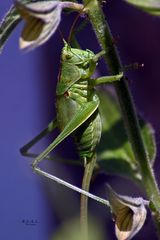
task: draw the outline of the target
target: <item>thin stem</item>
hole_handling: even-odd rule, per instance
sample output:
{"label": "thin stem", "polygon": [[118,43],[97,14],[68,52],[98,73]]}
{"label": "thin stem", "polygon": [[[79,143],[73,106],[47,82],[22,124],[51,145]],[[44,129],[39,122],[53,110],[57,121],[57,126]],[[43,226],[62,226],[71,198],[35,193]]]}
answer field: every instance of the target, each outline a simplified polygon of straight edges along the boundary
{"label": "thin stem", "polygon": [[[81,193],[80,210],[80,219],[82,235],[84,238],[84,240],[87,240],[88,238],[88,197],[86,195],[82,194]],[[89,191],[92,174],[96,163],[96,154],[94,154],[91,159],[87,159],[88,162],[86,164],[83,177],[82,184],[82,189],[88,192]]]}
{"label": "thin stem", "polygon": [[[125,127],[136,159],[139,164],[142,177],[142,182],[144,186],[147,196],[152,202],[154,211],[158,214],[160,207],[160,194],[156,182],[154,174],[150,165],[149,159],[147,154],[141,134],[137,115],[133,99],[129,90],[127,82],[124,77],[121,81],[113,84],[115,88],[118,98],[121,109]],[[119,73],[123,67],[116,47],[113,43],[113,38],[109,27],[106,21],[99,2],[98,0],[83,0],[84,4],[88,4],[87,5],[88,14],[94,30],[102,49],[106,51],[105,58],[109,68],[110,72],[115,75]],[[159,232],[160,230],[160,225],[158,217],[156,220],[159,225]]]}

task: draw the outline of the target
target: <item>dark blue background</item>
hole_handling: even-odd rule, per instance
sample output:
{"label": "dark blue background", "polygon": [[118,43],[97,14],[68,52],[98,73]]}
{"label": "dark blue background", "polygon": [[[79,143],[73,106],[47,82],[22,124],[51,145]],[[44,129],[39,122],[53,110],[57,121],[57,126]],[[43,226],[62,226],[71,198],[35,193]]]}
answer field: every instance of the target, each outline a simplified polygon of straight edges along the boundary
{"label": "dark blue background", "polygon": [[[55,224],[63,222],[67,219],[77,215],[79,203],[79,195],[55,184],[51,184],[32,173],[30,166],[31,161],[21,156],[19,152],[19,148],[44,128],[50,120],[54,117],[55,111],[55,85],[59,68],[59,61],[61,50],[63,44],[58,34],[52,37],[47,44],[34,51],[24,55],[18,48],[18,40],[23,24],[20,24],[9,40],[0,58],[0,141],[1,171],[0,190],[1,194],[0,201],[0,239],[7,240],[12,237],[17,240],[22,239],[30,240],[34,239],[45,240],[51,237]],[[160,19],[148,15],[127,5],[121,1],[113,0],[106,3],[104,9],[108,20],[110,24],[115,38],[119,37],[118,46],[124,64],[129,64],[137,61],[145,64],[145,68],[135,71],[130,71],[129,74],[130,83],[137,107],[140,112],[153,126],[156,131],[157,144],[159,148],[160,132],[160,113],[159,109],[160,97],[160,84],[159,79],[160,59],[159,61],[160,51],[159,45],[160,39]],[[97,186],[105,182],[110,182],[121,194],[131,192],[131,188],[124,188],[126,182],[118,177],[112,178],[100,174],[91,190],[96,192],[97,195],[104,191]],[[54,164],[54,168],[57,175],[62,177],[70,182],[80,185],[80,179],[82,175],[82,169],[66,166],[62,168],[59,164]],[[80,40],[84,49],[88,48],[92,50],[98,49],[94,34],[88,29],[82,32]],[[108,221],[106,217],[108,211],[104,212],[104,207],[97,204],[91,201],[91,209],[94,209],[97,217],[106,229],[113,228],[113,223]],[[68,17],[62,16],[63,21],[60,28],[65,36],[68,36],[69,30],[75,16]],[[140,239],[146,232],[149,239],[155,237],[151,231],[152,225],[148,219],[145,228],[134,239]],[[11,1],[7,0],[0,3],[0,19],[10,6]],[[39,221],[35,226],[26,226],[27,221]],[[65,143],[66,148],[70,147],[68,155],[72,157],[71,144]],[[159,170],[159,152],[155,164],[155,169]],[[102,65],[100,68],[100,74],[106,74],[105,70]],[[35,150],[39,151],[45,147],[41,145]],[[63,151],[63,144],[58,149]],[[159,175],[157,174],[158,183],[159,181]],[[72,172],[68,172],[71,168]],[[112,235],[110,239],[114,239]]]}

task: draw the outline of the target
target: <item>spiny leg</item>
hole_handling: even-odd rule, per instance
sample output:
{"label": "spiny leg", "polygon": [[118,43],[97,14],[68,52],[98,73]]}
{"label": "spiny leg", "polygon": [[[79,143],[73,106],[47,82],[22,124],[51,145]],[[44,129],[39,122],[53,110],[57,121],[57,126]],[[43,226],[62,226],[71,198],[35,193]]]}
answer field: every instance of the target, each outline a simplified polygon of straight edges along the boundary
{"label": "spiny leg", "polygon": [[87,197],[88,197],[109,207],[110,207],[109,202],[106,200],[90,193],[81,189],[82,188],[79,188],[61,179],[46,172],[38,168],[36,168],[36,172],[40,175],[44,176],[51,180],[55,181],[57,183],[67,187],[68,188],[73,190],[86,196]]}
{"label": "spiny leg", "polygon": [[[57,178],[56,177],[51,175],[46,172],[45,172],[38,167],[38,165],[54,148],[72,133],[79,127],[96,111],[98,107],[99,102],[96,102],[92,101],[92,102],[85,103],[87,104],[82,109],[75,114],[71,120],[66,126],[64,129],[52,143],[38,156],[35,158],[32,164],[33,170],[39,174],[45,176],[50,179],[57,182]],[[84,228],[86,232],[88,231],[87,226],[86,224]],[[84,171],[89,170],[87,166]],[[87,177],[89,176],[87,172]],[[61,183],[63,184],[62,180]],[[59,178],[58,181],[60,180]],[[92,172],[91,173],[92,175]],[[90,181],[89,182],[90,184]],[[86,203],[87,205],[87,202]]]}
{"label": "spiny leg", "polygon": [[[51,179],[55,181],[57,179],[50,177],[50,175],[46,173],[38,167],[38,165],[52,150],[66,138],[71,134],[78,128],[86,121],[87,121],[97,109],[99,104],[99,101],[91,101],[87,103],[86,102],[85,106],[78,111],[77,112],[66,126],[63,130],[53,142],[40,154],[35,158],[32,164],[33,170],[39,174],[42,175],[46,176]],[[87,224],[85,227],[86,232],[89,230],[86,228]],[[85,170],[85,172],[87,168],[86,166]],[[87,176],[89,176],[88,174],[87,172]],[[53,177],[55,177],[54,175]],[[90,184],[90,181],[89,182]]]}
{"label": "spiny leg", "polygon": [[[83,108],[75,114],[71,120],[66,126],[63,130],[53,142],[40,154],[34,159],[32,164],[33,170],[37,171],[36,170],[37,166],[42,160],[48,156],[50,152],[66,138],[72,133],[86,121],[96,110],[98,106],[97,102],[93,102],[95,101],[91,102],[88,102],[85,106],[84,108]],[[32,142],[33,144],[33,141]]]}

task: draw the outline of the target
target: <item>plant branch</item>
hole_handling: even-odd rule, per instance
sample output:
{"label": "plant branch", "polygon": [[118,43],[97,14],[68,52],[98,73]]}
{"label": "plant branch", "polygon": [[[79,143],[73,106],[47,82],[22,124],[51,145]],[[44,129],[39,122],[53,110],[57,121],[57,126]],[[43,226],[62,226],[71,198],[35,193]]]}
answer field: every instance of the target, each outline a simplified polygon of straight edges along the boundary
{"label": "plant branch", "polygon": [[[128,87],[128,84],[124,77],[121,81],[113,84],[115,88],[118,98],[121,109],[125,127],[130,142],[132,146],[135,157],[139,165],[142,176],[142,185],[143,183],[148,198],[152,203],[152,213],[159,216],[160,204],[160,195],[154,174],[150,165],[149,159],[147,154],[141,134],[140,130],[139,123],[133,99]],[[105,58],[109,68],[111,74],[118,74],[123,68],[117,49],[113,42],[113,38],[109,27],[106,21],[102,10],[100,4],[98,0],[83,0],[84,3],[94,30],[102,49],[106,51]],[[157,216],[156,222],[159,224],[158,228],[160,233],[160,222]]]}

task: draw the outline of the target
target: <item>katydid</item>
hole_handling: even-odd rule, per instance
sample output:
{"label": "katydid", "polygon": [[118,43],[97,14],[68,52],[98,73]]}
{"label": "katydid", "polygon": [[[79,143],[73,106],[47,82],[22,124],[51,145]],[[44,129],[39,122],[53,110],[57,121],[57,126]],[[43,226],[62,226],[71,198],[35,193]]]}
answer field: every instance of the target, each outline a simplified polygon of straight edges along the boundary
{"label": "katydid", "polygon": [[[123,72],[117,75],[97,78],[98,79],[92,79],[91,77],[95,71],[98,60],[104,54],[104,50],[97,54],[95,54],[89,50],[83,50],[72,48],[65,42],[62,52],[61,59],[61,70],[60,72],[56,90],[56,94],[57,98],[56,103],[57,116],[55,120],[51,122],[45,130],[44,130],[37,136],[23,147],[21,149],[21,154],[32,157],[36,155],[28,152],[28,150],[37,142],[48,133],[52,132],[57,126],[60,130],[60,133],[56,139],[41,153],[33,160],[32,166],[34,171],[51,179],[57,182],[59,179],[59,183],[63,184],[64,181],[41,170],[38,165],[42,160],[49,157],[50,152],[54,150],[54,148],[70,135],[74,137],[80,157],[84,162],[85,169],[84,172],[84,176],[82,184],[82,188],[84,191],[81,196],[81,206],[86,209],[86,212],[81,208],[81,221],[87,223],[87,197],[84,194],[89,191],[90,180],[96,161],[96,147],[100,140],[102,127],[101,126],[101,118],[98,109],[100,102],[95,90],[95,87],[100,84],[109,83],[120,80],[123,76]],[[67,187],[72,187],[67,183],[66,183]]]}

